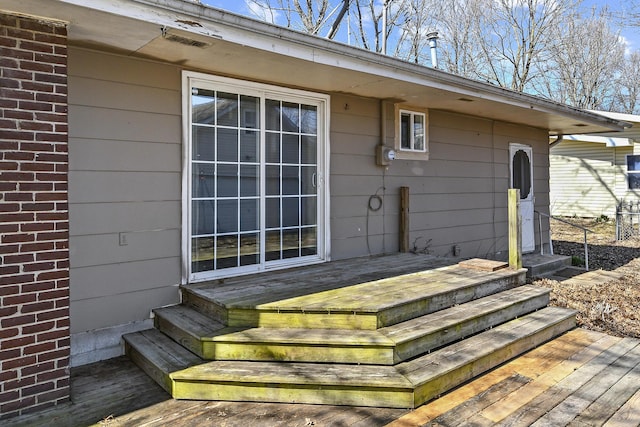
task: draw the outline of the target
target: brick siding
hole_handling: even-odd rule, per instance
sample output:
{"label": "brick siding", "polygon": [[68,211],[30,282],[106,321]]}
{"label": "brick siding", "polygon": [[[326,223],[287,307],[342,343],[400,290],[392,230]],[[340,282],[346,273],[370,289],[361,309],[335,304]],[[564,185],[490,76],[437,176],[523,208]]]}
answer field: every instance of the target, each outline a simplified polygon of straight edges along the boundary
{"label": "brick siding", "polygon": [[62,24],[0,13],[0,407],[0,419],[35,411],[67,401],[69,396],[69,355],[70,351],[69,312],[68,165],[67,142],[67,31]]}

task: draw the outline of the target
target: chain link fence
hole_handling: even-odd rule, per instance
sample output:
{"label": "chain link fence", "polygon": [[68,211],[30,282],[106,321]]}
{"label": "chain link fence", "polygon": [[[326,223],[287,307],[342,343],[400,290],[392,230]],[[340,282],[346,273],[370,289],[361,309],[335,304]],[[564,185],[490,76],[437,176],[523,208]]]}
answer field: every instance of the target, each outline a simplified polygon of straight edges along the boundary
{"label": "chain link fence", "polygon": [[616,213],[616,239],[619,240],[629,240],[628,239],[640,237],[640,201],[633,202],[622,202],[617,206]]}

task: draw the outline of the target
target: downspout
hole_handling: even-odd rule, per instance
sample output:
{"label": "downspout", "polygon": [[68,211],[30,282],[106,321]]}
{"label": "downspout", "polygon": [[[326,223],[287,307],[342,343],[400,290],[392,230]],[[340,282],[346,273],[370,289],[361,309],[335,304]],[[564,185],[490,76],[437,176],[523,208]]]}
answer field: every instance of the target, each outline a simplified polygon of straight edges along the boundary
{"label": "downspout", "polygon": [[[544,256],[544,246],[542,240],[542,215],[538,212],[539,231],[540,245],[540,254]],[[550,254],[552,255],[554,254],[553,249],[553,245],[551,235],[551,216],[549,216],[549,248]],[[563,134],[558,134],[555,140],[549,144],[549,149],[553,148],[560,143],[563,139]],[[535,215],[535,210],[534,213]]]}
{"label": "downspout", "polygon": [[549,144],[549,148],[552,148],[561,142],[562,142],[563,138],[563,136],[562,134],[558,134],[556,140],[552,142]]}

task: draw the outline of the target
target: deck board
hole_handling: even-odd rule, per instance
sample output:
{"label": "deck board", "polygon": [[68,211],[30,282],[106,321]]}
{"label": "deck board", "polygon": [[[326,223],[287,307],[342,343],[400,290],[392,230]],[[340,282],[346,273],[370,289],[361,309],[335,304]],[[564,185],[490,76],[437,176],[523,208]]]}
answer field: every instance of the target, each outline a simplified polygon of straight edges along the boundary
{"label": "deck board", "polygon": [[221,382],[234,382],[240,379],[248,382],[253,381],[259,383],[313,385],[324,386],[336,385],[338,386],[356,383],[372,388],[381,387],[404,389],[412,389],[412,384],[404,378],[397,375],[395,369],[390,366],[360,365],[332,364],[327,365],[308,363],[251,362],[225,361],[217,361],[197,365],[174,373],[170,376],[176,381],[187,380],[204,381],[212,377]]}
{"label": "deck board", "polygon": [[474,334],[507,321],[545,307],[549,298],[549,289],[526,285],[433,313],[377,330],[339,329],[306,329],[290,327],[268,328],[250,328],[225,327],[187,306],[174,306],[156,310],[156,327],[169,336],[204,359],[217,360],[264,360],[374,364],[390,365],[440,347],[451,342]]}
{"label": "deck board", "polygon": [[393,340],[397,343],[402,343],[412,338],[417,333],[426,334],[450,327],[458,322],[462,318],[464,314],[474,318],[478,317],[482,313],[489,311],[497,311],[512,304],[520,298],[534,297],[548,294],[548,290],[541,288],[536,288],[529,286],[523,286],[512,290],[507,294],[499,294],[493,295],[479,299],[467,305],[458,305],[446,310],[438,311],[427,316],[411,320],[387,327],[379,329],[379,332]]}
{"label": "deck board", "polygon": [[[186,401],[174,400],[159,386],[124,356],[119,358],[71,369],[71,403],[37,413],[3,421],[3,427],[24,427],[54,425],[58,427],[88,425],[105,420],[101,425],[118,426],[146,426],[153,427],[169,425],[178,427],[196,425],[239,426],[304,426],[310,423],[318,427],[341,426],[348,427],[381,427],[390,423],[388,427],[409,427],[422,426],[470,400],[479,400],[479,395],[497,393],[496,385],[518,374],[532,380],[480,411],[459,425],[496,425],[488,417],[492,414],[501,419],[515,412],[527,413],[534,398],[524,399],[527,394],[534,393],[534,387],[542,387],[542,394],[567,377],[591,371],[598,372],[605,366],[615,366],[621,349],[614,349],[623,339],[583,329],[575,329],[413,411],[394,409],[293,404]],[[620,427],[637,426],[640,422],[640,391],[636,391],[620,408],[608,407],[606,427]],[[478,422],[483,414],[492,423],[486,424]],[[631,371],[616,383],[627,382]],[[471,415],[474,410],[470,409],[464,416]],[[567,398],[578,391],[571,390]],[[608,391],[602,388],[602,397]]]}
{"label": "deck board", "polygon": [[[525,371],[523,366],[517,372],[532,377],[533,381],[505,398],[500,402],[486,408],[481,412],[482,416],[494,422],[499,422],[517,410],[525,408],[528,403],[602,352],[620,340],[619,338],[607,336],[602,337],[591,343],[592,334],[576,333],[565,334],[565,339],[558,340],[560,345],[557,352],[539,354],[545,347],[528,357],[532,362],[529,369]],[[568,342],[568,337],[573,337],[572,341]]]}
{"label": "deck board", "polygon": [[[477,394],[463,403],[457,406],[452,410],[435,418],[434,422],[438,425],[456,427],[466,422],[471,418],[473,418],[489,405],[499,401],[520,388],[529,383],[532,379],[516,373],[491,386],[487,390]],[[473,423],[481,423],[477,419]]]}
{"label": "deck board", "polygon": [[617,382],[608,390],[602,394],[590,405],[584,410],[572,421],[572,426],[575,422],[576,426],[581,423],[593,425],[604,424],[610,416],[610,412],[612,408],[620,408],[635,394],[640,390],[640,357],[638,357],[636,352],[636,358],[630,362],[635,364],[631,370],[623,374]]}
{"label": "deck board", "polygon": [[634,424],[633,423],[640,425],[640,391],[638,391],[614,414],[607,421],[604,425],[604,427],[627,427]]}
{"label": "deck board", "polygon": [[[483,409],[478,408],[474,415],[454,425],[467,426],[530,426],[544,416],[551,409],[566,400],[580,396],[580,385],[585,383],[602,371],[604,366],[617,367],[621,357],[634,347],[632,343],[626,343],[620,338],[582,329],[575,329],[474,380],[463,386],[393,421],[387,427],[409,427],[446,425],[442,420],[451,419],[449,415],[458,413],[468,402],[487,392],[495,385],[514,375],[521,375],[531,380],[527,383]],[[619,401],[627,400],[621,407],[617,404],[600,406],[603,412],[600,418],[583,424],[576,418],[576,425],[602,426],[601,418],[608,418],[606,427],[640,426],[640,391],[629,397],[625,383],[633,389],[635,371],[630,371],[616,383],[619,393],[603,383],[593,382],[603,396],[610,392]],[[555,420],[558,422],[543,424],[558,426],[570,425],[571,421]],[[640,359],[636,357],[635,370]],[[638,344],[640,340],[631,340]]]}
{"label": "deck board", "polygon": [[608,364],[604,364],[602,370],[592,377],[578,389],[576,393],[566,398],[533,424],[533,426],[552,425],[567,425],[597,400],[603,393],[608,391],[635,366],[636,366],[640,357],[640,345],[634,340],[624,338],[623,343],[631,345],[622,347],[629,349],[618,358],[611,360]]}
{"label": "deck board", "polygon": [[[390,277],[399,274],[404,274],[437,268],[452,264],[451,260],[426,255],[396,254],[383,257],[373,257],[359,258],[291,269],[227,279],[223,281],[203,282],[188,287],[204,296],[221,302],[226,306],[244,307],[257,305],[308,294],[310,290],[318,291],[335,289]],[[305,279],[309,277],[318,278],[311,283]]]}
{"label": "deck board", "polygon": [[[437,273],[441,267],[451,267],[454,261],[425,255],[400,254],[392,256],[339,261],[280,272],[266,273],[227,280],[221,286],[207,282],[186,287],[204,297],[219,302],[227,308],[251,308],[256,307],[280,309],[306,307],[310,310],[317,303],[329,303],[330,307],[342,304],[330,304],[334,299],[349,298],[351,294],[341,292],[342,288],[355,286],[361,288],[361,296],[371,292],[384,294],[394,291],[393,285],[386,289],[381,285],[385,279],[391,279],[394,286],[410,287],[415,285],[413,274],[426,271],[432,275],[440,274],[442,278],[452,276],[443,272]],[[458,273],[461,278],[482,277],[479,273],[469,274]],[[410,282],[402,284],[405,280],[392,280],[399,274]],[[309,277],[314,277],[313,281],[304,280]]]}
{"label": "deck board", "polygon": [[572,372],[561,380],[554,384],[523,407],[503,420],[498,424],[505,426],[529,426],[543,417],[548,417],[548,413],[567,399],[575,400],[581,396],[577,393],[582,387],[625,354],[636,345],[628,341],[622,340],[605,350],[585,364]]}

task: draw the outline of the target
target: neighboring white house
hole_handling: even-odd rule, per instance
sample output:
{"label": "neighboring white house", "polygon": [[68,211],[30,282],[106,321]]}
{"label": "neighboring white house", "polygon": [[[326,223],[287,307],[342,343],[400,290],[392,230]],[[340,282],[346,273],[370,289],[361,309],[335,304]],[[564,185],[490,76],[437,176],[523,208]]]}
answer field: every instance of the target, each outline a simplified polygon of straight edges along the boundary
{"label": "neighboring white house", "polygon": [[614,219],[617,204],[624,201],[636,201],[640,199],[640,116],[626,114],[599,112],[600,114],[631,123],[633,126],[620,133],[608,133],[585,135],[566,135],[557,142],[553,137],[550,148],[550,209],[552,215],[586,217],[596,218],[604,215]]}

